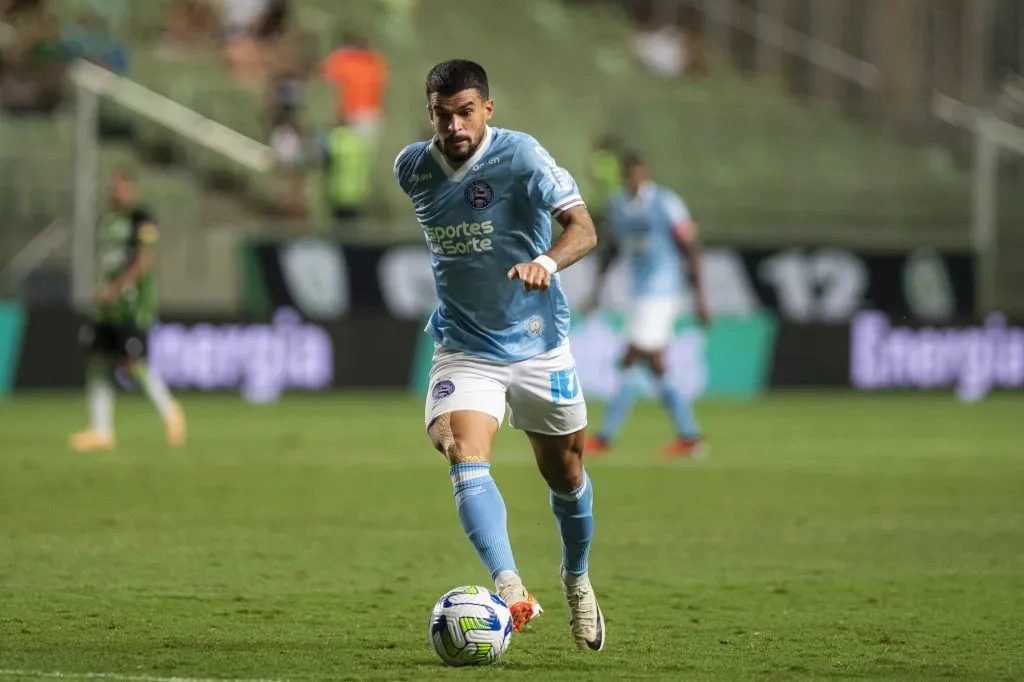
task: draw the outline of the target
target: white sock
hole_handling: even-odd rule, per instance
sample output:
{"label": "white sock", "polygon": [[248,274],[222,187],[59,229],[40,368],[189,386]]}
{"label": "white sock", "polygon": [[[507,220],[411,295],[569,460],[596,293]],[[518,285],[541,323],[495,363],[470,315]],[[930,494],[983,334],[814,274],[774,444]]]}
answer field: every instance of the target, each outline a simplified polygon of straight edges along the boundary
{"label": "white sock", "polygon": [[114,388],[111,382],[106,378],[91,377],[88,382],[87,393],[91,419],[91,430],[105,438],[111,438],[113,434]]}
{"label": "white sock", "polygon": [[166,384],[160,376],[146,367],[141,367],[136,369],[136,376],[146,395],[161,416],[165,419],[169,416],[174,406],[174,400]]}
{"label": "white sock", "polygon": [[496,589],[500,590],[503,587],[508,584],[521,584],[522,582],[520,577],[516,572],[509,570],[505,570],[500,572],[495,578],[495,583]]}
{"label": "white sock", "polygon": [[564,580],[567,586],[570,587],[589,584],[589,579],[587,571],[580,575],[576,575],[563,571]]}

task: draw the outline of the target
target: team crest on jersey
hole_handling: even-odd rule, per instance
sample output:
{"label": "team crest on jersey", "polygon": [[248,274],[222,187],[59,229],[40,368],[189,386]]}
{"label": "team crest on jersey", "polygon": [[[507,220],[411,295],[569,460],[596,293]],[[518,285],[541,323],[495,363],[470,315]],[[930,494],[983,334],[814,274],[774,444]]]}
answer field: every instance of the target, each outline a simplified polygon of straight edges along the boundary
{"label": "team crest on jersey", "polygon": [[432,390],[432,397],[434,401],[446,398],[454,393],[455,389],[454,383],[450,380],[444,379],[435,383]]}
{"label": "team crest on jersey", "polygon": [[543,330],[543,320],[538,316],[533,316],[526,321],[525,325],[527,333],[531,336],[538,336]]}
{"label": "team crest on jersey", "polygon": [[465,191],[465,198],[470,207],[476,210],[481,210],[490,205],[493,199],[493,190],[489,184],[483,180],[473,180],[467,187]]}

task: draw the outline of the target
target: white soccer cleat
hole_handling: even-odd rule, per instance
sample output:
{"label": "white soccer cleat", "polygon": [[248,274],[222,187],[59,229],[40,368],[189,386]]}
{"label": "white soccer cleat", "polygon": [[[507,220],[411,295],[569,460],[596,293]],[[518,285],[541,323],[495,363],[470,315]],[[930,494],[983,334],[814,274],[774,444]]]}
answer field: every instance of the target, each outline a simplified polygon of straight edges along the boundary
{"label": "white soccer cleat", "polygon": [[566,598],[570,614],[570,627],[578,649],[594,651],[602,651],[605,643],[605,621],[587,574],[577,576],[566,573],[563,568],[560,572],[561,585]]}
{"label": "white soccer cleat", "polygon": [[517,632],[531,620],[544,612],[539,603],[525,588],[520,579],[504,583],[497,588],[498,595],[508,607],[512,615],[513,629]]}

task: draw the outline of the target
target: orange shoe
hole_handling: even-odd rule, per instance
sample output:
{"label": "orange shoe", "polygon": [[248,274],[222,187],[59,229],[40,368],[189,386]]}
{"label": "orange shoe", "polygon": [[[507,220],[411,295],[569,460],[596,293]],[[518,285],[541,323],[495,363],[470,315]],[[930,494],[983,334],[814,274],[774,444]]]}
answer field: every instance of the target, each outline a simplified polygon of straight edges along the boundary
{"label": "orange shoe", "polygon": [[70,439],[70,444],[71,448],[80,453],[89,453],[113,450],[116,446],[114,437],[104,436],[90,429],[73,434]]}
{"label": "orange shoe", "polygon": [[186,423],[183,411],[179,404],[175,402],[165,420],[165,433],[167,441],[171,447],[181,447],[185,444],[187,437]]}
{"label": "orange shoe", "polygon": [[709,448],[703,439],[699,438],[685,438],[681,437],[665,448],[664,453],[665,457],[675,459],[695,459],[693,460],[705,459],[709,453]]}
{"label": "orange shoe", "polygon": [[588,437],[585,442],[584,451],[586,454],[595,455],[607,454],[610,451],[611,447],[610,443],[603,439],[598,437]]}
{"label": "orange shoe", "polygon": [[512,618],[513,630],[519,632],[530,621],[540,615],[543,611],[538,601],[526,590],[521,581],[504,584],[499,590],[499,595],[509,608]]}

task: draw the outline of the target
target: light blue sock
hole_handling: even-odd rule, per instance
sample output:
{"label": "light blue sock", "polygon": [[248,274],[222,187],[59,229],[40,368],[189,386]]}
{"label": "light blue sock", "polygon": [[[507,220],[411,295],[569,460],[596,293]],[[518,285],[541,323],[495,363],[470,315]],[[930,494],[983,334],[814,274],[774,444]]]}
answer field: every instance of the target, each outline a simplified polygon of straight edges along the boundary
{"label": "light blue sock", "polygon": [[594,522],[592,513],[593,503],[593,489],[588,474],[584,471],[582,484],[575,490],[569,493],[562,493],[551,490],[550,495],[551,506],[559,528],[563,549],[563,565],[567,573],[579,576],[588,570],[588,557],[594,530]]}
{"label": "light blue sock", "polygon": [[451,466],[450,471],[459,517],[464,530],[493,579],[504,570],[518,573],[514,560],[506,527],[507,514],[504,501],[490,473],[490,463],[462,463]]}
{"label": "light blue sock", "polygon": [[619,387],[607,407],[602,426],[598,434],[599,439],[609,443],[614,440],[643,388],[644,376],[642,367],[635,366],[628,369],[622,374]]}
{"label": "light blue sock", "polygon": [[663,376],[658,381],[658,386],[661,402],[670,416],[678,436],[689,439],[695,439],[700,438],[700,427],[695,417],[692,402],[684,397],[677,388],[669,384]]}

